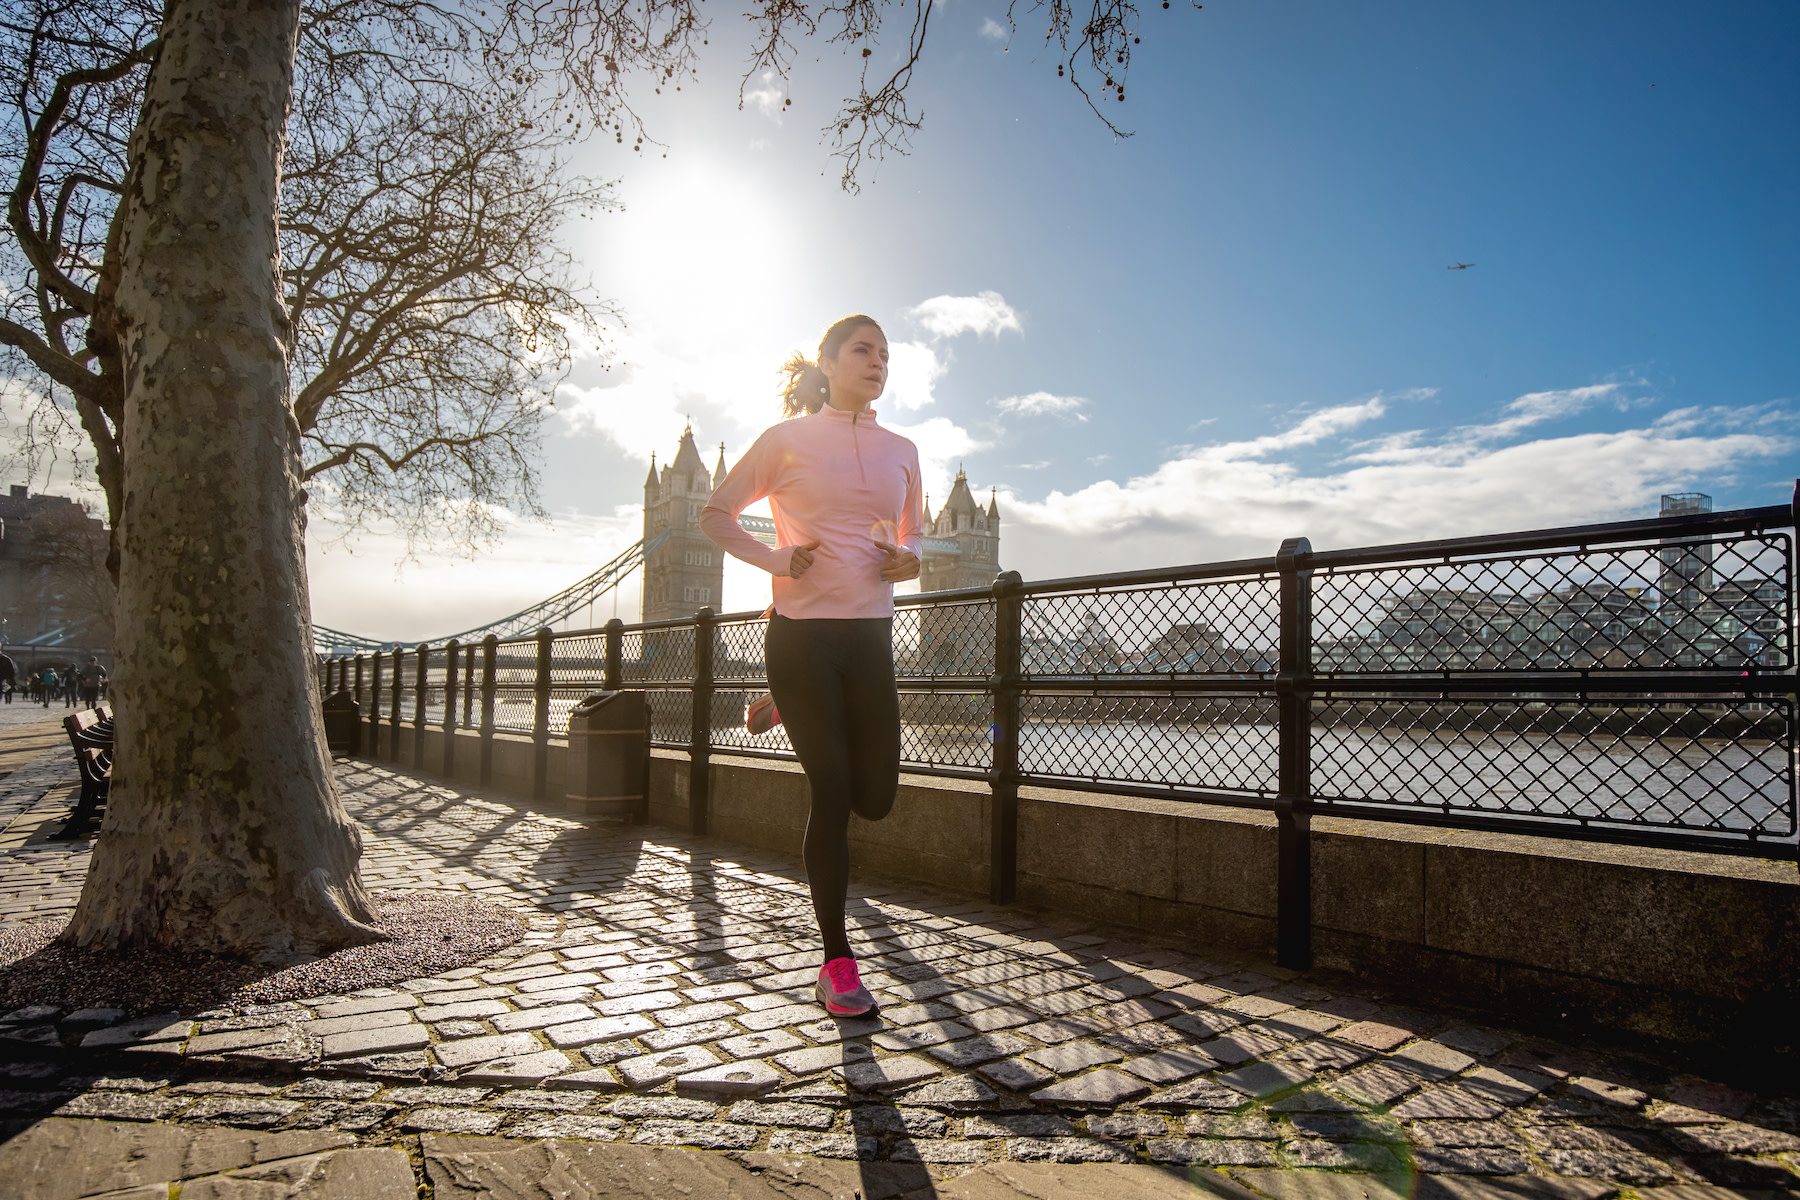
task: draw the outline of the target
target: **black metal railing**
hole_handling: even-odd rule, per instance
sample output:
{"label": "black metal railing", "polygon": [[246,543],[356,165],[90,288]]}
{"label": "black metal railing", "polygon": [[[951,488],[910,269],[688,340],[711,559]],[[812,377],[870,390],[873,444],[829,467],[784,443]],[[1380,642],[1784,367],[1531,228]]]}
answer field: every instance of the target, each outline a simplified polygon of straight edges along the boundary
{"label": "black metal railing", "polygon": [[[1796,505],[1351,550],[1317,551],[1297,537],[1272,557],[1027,583],[1008,571],[991,588],[899,597],[893,633],[907,771],[988,781],[992,792],[991,887],[996,902],[1014,898],[1019,787],[1028,785],[1239,806],[1274,813],[1280,850],[1280,961],[1303,966],[1310,957],[1310,819],[1323,815],[1747,854],[1796,862],[1794,545]],[[543,798],[548,744],[566,734],[569,708],[599,688],[637,688],[648,694],[652,744],[689,753],[691,827],[707,829],[709,756],[792,757],[783,729],[749,735],[743,708],[766,687],[762,616],[701,611],[694,617],[500,642],[433,648],[326,661],[326,689],[351,688],[374,724],[387,719],[395,755],[423,767],[424,727],[481,730],[481,778],[487,782],[497,732],[534,740],[533,796]],[[402,712],[415,722],[402,756]]]}

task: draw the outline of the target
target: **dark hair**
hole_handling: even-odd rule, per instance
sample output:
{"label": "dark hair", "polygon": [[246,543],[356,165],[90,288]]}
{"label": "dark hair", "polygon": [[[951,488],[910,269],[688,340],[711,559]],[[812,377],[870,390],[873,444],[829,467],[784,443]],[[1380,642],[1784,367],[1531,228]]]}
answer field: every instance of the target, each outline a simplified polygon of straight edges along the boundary
{"label": "dark hair", "polygon": [[881,331],[879,323],[867,315],[856,314],[841,319],[830,326],[821,340],[815,360],[809,360],[797,352],[780,368],[783,382],[779,390],[783,400],[783,417],[791,417],[818,412],[829,399],[829,381],[817,362],[827,358],[835,359],[844,344],[854,332],[863,327],[873,327]]}

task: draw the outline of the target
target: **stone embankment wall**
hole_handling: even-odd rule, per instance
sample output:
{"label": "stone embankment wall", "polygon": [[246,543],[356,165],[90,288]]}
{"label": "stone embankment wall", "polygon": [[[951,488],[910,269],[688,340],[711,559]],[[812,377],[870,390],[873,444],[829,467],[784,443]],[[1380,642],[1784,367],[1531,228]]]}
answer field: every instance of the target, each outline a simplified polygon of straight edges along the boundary
{"label": "stone embankment wall", "polygon": [[[1314,966],[1346,971],[1424,1000],[1456,1003],[1529,1025],[1596,1029],[1800,1060],[1792,1015],[1800,1010],[1800,875],[1792,863],[1319,817],[1312,826]],[[1026,788],[1020,799],[1017,893],[1019,901],[1272,955],[1276,925],[1276,829],[1272,815],[1224,807]],[[989,797],[985,784],[904,775],[896,809],[883,823],[851,822],[852,861],[880,872],[985,894],[988,884]],[[808,807],[805,779],[796,764],[714,755],[711,768],[711,834],[798,855]],[[654,824],[688,828],[688,759],[680,752],[656,751],[652,760],[649,815]],[[502,735],[494,738],[492,790],[529,796],[532,742]],[[481,751],[475,734],[457,734],[454,779],[473,783]],[[563,745],[550,745],[547,792],[552,806],[563,796]],[[413,730],[402,725],[398,759],[391,755],[387,728],[377,759],[412,768]],[[428,775],[443,767],[443,734],[427,729],[421,760]]]}

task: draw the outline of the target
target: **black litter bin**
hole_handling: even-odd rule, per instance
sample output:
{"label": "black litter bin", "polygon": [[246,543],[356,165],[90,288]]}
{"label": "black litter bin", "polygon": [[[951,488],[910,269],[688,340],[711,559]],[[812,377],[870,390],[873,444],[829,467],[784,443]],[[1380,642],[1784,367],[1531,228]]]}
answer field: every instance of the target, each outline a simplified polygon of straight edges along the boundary
{"label": "black litter bin", "polygon": [[589,817],[641,817],[646,809],[649,765],[649,711],[645,694],[637,691],[609,691],[591,695],[571,710],[569,720],[566,804],[571,813]]}
{"label": "black litter bin", "polygon": [[323,716],[329,752],[335,755],[357,756],[360,752],[362,728],[359,705],[348,690],[340,690],[323,700]]}

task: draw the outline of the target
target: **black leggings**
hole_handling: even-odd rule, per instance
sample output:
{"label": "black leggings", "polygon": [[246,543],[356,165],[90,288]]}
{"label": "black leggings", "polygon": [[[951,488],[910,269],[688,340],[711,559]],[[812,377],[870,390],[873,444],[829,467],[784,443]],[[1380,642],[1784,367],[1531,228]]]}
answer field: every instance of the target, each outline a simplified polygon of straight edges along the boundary
{"label": "black leggings", "polygon": [[778,712],[810,783],[811,808],[804,841],[804,857],[826,961],[850,955],[844,913],[849,873],[848,820],[852,812],[866,820],[880,820],[890,812],[897,792],[900,748],[899,711],[893,664],[891,618],[791,620],[776,613],[770,620],[765,644],[769,684]]}

